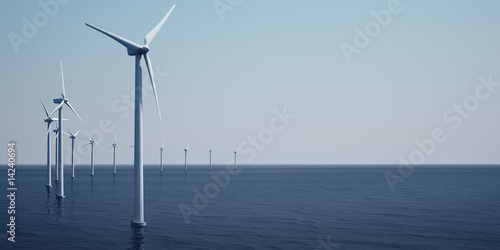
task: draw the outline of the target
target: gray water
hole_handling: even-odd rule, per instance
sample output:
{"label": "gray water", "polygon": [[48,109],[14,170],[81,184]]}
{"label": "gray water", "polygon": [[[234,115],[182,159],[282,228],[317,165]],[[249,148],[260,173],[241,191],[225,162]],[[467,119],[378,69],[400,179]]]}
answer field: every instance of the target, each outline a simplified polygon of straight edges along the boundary
{"label": "gray water", "polygon": [[[16,243],[7,242],[7,227],[3,226],[0,249],[500,249],[500,167],[470,166],[420,167],[392,192],[383,176],[386,169],[395,170],[397,166],[364,166],[324,167],[303,165],[299,166],[243,166],[240,174],[229,171],[230,179],[219,184],[211,176],[227,172],[223,166],[215,166],[211,175],[205,166],[190,169],[185,174],[182,166],[166,166],[162,176],[157,167],[150,166],[145,169],[145,219],[148,226],[142,229],[130,228],[133,211],[133,182],[132,167],[118,166],[118,174],[114,178],[110,166],[97,166],[95,176],[91,178],[88,166],[78,166],[75,179],[71,180],[69,167],[65,169],[65,199],[55,199],[56,185],[49,189],[45,187],[45,166],[17,166]],[[8,223],[6,195],[1,195],[1,222]],[[188,225],[179,208],[180,203],[198,213],[190,216]],[[194,187],[202,193],[208,185],[208,197],[198,195],[193,207]]]}

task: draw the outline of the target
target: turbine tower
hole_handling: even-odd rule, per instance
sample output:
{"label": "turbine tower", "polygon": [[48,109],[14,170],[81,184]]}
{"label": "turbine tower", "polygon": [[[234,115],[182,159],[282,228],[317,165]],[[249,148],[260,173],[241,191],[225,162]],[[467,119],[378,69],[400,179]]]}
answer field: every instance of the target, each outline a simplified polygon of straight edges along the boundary
{"label": "turbine tower", "polygon": [[61,94],[62,98],[53,99],[54,103],[59,104],[53,112],[49,116],[58,111],[59,115],[58,120],[58,128],[60,132],[58,139],[58,153],[57,160],[59,167],[58,174],[60,177],[60,181],[58,181],[59,187],[57,191],[57,198],[64,198],[64,166],[62,148],[63,150],[63,136],[60,134],[63,133],[63,107],[65,103],[72,112],[82,121],[82,120],[71,105],[66,97],[64,82],[63,68],[62,61],[60,61],[61,70],[62,88]]}
{"label": "turbine tower", "polygon": [[163,154],[164,146],[164,142],[162,142],[162,146],[159,148],[160,152],[160,171],[162,174],[163,170]]}
{"label": "turbine tower", "polygon": [[94,139],[95,131],[95,129],[92,136],[92,137],[89,143],[84,145],[91,145],[91,176],[95,175],[94,174],[94,144],[97,145],[102,151],[102,149],[97,143]]}
{"label": "turbine tower", "polygon": [[144,57],[150,78],[158,112],[160,119],[161,117],[155,85],[151,61],[148,56],[149,46],[156,36],[173,10],[175,6],[174,4],[167,14],[163,18],[145,37],[145,44],[141,46],[128,40],[102,29],[86,23],[86,25],[110,37],[127,48],[128,55],[135,56],[135,111],[134,134],[134,216],[132,222],[131,221],[132,226],[137,226],[141,227],[146,225],[144,218],[144,188],[143,165],[143,138],[142,99],[142,77],[141,58]]}
{"label": "turbine tower", "polygon": [[212,148],[210,148],[209,153],[209,170],[212,171],[212,159],[211,161],[212,155],[212,151],[213,153]]}
{"label": "turbine tower", "polygon": [[53,131],[55,135],[54,141],[55,143],[55,168],[56,176],[55,181],[57,184],[58,180],[59,172],[58,173],[59,168],[58,155],[58,141],[57,141],[59,130],[57,128],[53,130]]}
{"label": "turbine tower", "polygon": [[187,172],[187,153],[189,146],[188,146],[184,149],[185,155],[185,172]]}
{"label": "turbine tower", "polygon": [[113,148],[113,174],[116,175],[116,156],[115,158],[116,152],[116,148],[118,147],[119,150],[121,151],[121,150],[118,146],[116,142],[116,132],[115,134],[115,140],[111,147],[109,148]]}
{"label": "turbine tower", "polygon": [[51,124],[53,121],[57,121],[57,118],[52,118],[50,117],[47,109],[42,100],[39,98],[44,110],[47,117],[43,121],[47,123],[46,144],[47,142],[47,182],[46,186],[51,188],[51,154],[51,145],[50,136],[51,128]]}
{"label": "turbine tower", "polygon": [[71,155],[71,160],[72,174],[72,178],[75,178],[74,171],[74,142],[76,138],[77,134],[78,135],[80,131],[79,129],[74,135],[68,130],[68,131],[70,135],[71,136],[69,136],[72,142]]}
{"label": "turbine tower", "polygon": [[236,159],[237,153],[237,149],[235,149],[234,152],[234,159],[233,172],[236,168],[237,160]]}

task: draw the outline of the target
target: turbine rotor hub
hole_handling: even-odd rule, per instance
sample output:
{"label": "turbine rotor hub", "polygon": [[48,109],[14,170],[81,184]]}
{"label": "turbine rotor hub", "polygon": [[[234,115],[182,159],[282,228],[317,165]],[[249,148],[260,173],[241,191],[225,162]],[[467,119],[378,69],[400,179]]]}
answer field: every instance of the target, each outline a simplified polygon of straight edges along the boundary
{"label": "turbine rotor hub", "polygon": [[132,56],[133,55],[137,55],[144,54],[148,52],[149,52],[149,47],[145,45],[144,46],[138,49],[130,50],[132,49],[127,49],[127,51],[128,55]]}

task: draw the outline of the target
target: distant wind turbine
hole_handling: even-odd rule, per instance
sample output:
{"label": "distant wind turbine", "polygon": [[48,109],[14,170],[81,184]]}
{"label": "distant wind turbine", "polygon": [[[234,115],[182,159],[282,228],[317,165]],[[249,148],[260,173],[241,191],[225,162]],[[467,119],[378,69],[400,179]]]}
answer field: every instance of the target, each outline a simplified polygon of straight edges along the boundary
{"label": "distant wind turbine", "polygon": [[84,145],[91,145],[91,176],[95,175],[94,174],[94,144],[97,145],[102,151],[102,149],[94,139],[95,131],[95,129],[92,136],[92,137],[89,143]]}
{"label": "distant wind turbine", "polygon": [[[77,113],[71,105],[66,97],[64,82],[63,68],[62,61],[60,61],[61,73],[62,85],[62,89],[61,94],[62,98],[53,99],[53,103],[59,104],[53,112],[49,116],[58,111],[59,115],[58,120],[58,129],[62,132],[64,132],[63,127],[63,107],[65,103],[71,111],[82,121],[81,117]],[[58,175],[60,176],[59,187],[57,191],[57,198],[64,198],[64,166],[62,148],[63,150],[63,137],[62,135],[58,137],[58,156],[57,160],[59,167]]]}
{"label": "distant wind turbine", "polygon": [[187,172],[187,153],[189,146],[189,145],[184,149],[185,155],[185,172]]}
{"label": "distant wind turbine", "polygon": [[72,174],[72,178],[75,178],[74,171],[74,142],[76,138],[77,134],[78,135],[80,131],[79,129],[75,134],[70,133],[72,132],[68,130],[70,136],[69,136],[72,142],[71,155],[71,160]]}
{"label": "distant wind turbine", "polygon": [[235,148],[234,153],[234,161],[233,170],[237,169],[236,168],[237,160],[236,161],[237,155],[237,151]]}
{"label": "distant wind turbine", "polygon": [[162,142],[162,146],[159,148],[160,152],[160,171],[162,174],[163,170],[163,154],[164,146],[164,142]]}
{"label": "distant wind turbine", "polygon": [[151,62],[147,54],[150,50],[149,46],[156,36],[173,10],[175,6],[174,4],[167,14],[163,18],[145,37],[145,44],[141,46],[117,35],[87,23],[86,25],[110,37],[127,48],[128,55],[135,56],[135,101],[134,152],[134,216],[132,222],[132,226],[137,226],[141,227],[146,225],[144,218],[144,189],[143,156],[143,129],[142,108],[143,104],[142,99],[142,76],[141,59],[144,57],[149,74],[159,116],[161,120],[161,115],[158,101]]}
{"label": "distant wind turbine", "polygon": [[116,148],[118,148],[121,152],[121,150],[118,146],[116,142],[116,132],[115,135],[115,140],[111,147],[109,148],[113,148],[113,174],[116,175],[116,156],[115,158],[116,152]]}
{"label": "distant wind turbine", "polygon": [[209,153],[209,170],[212,171],[212,151],[213,153],[212,148],[210,148]]}
{"label": "distant wind turbine", "polygon": [[39,98],[44,110],[47,117],[43,121],[47,123],[46,144],[47,142],[47,177],[47,182],[46,186],[51,188],[51,154],[51,141],[50,139],[51,125],[53,121],[57,121],[57,118],[51,118],[46,107],[41,99],[42,98]]}

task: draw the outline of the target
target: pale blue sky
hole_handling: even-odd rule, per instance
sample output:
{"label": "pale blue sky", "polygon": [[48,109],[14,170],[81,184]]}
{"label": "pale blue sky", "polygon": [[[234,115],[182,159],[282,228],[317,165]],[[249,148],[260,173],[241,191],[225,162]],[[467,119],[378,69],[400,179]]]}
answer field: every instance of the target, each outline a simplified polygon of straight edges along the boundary
{"label": "pale blue sky", "polygon": [[[158,119],[153,98],[149,94],[144,101],[144,127],[145,163],[157,163],[159,156],[158,147],[165,141],[165,163],[183,163],[183,148],[190,144],[189,159],[190,163],[207,163],[209,147],[214,149],[214,163],[225,163],[231,159],[234,148],[269,125],[274,108],[281,110],[285,107],[296,116],[250,163],[397,163],[400,155],[406,157],[417,148],[413,140],[428,138],[435,127],[444,129],[448,139],[425,159],[425,163],[498,163],[500,159],[500,91],[493,92],[455,131],[443,118],[445,111],[475,93],[478,77],[492,75],[494,81],[500,81],[500,34],[498,30],[500,1],[400,1],[402,13],[392,15],[391,20],[348,64],[339,46],[343,42],[353,44],[356,26],[362,29],[374,18],[369,13],[386,9],[390,0],[370,1],[282,1],[244,0],[221,20],[211,1],[72,1],[60,6],[59,11],[25,44],[20,44],[16,53],[8,38],[10,32],[22,35],[23,17],[31,19],[44,9],[35,1],[2,1],[0,9],[1,58],[2,77],[0,86],[3,123],[0,141],[17,140],[20,163],[45,163],[45,155],[43,111],[37,97],[42,98],[50,110],[56,107],[51,100],[59,96],[61,83],[59,61],[63,59],[67,96],[84,121],[80,121],[66,109],[65,129],[92,131],[104,119],[109,119],[115,128],[98,140],[105,151],[96,151],[96,163],[111,164],[111,150],[107,149],[113,141],[115,130],[123,152],[117,155],[119,164],[132,164],[133,112],[125,116],[121,95],[130,95],[134,85],[134,60],[121,45],[84,25],[85,21],[141,44],[145,36],[175,3],[176,7],[151,46],[150,58],[159,72],[158,94],[163,120]],[[78,149],[81,164],[89,164],[88,148]],[[247,164],[250,154],[242,154],[239,161]],[[78,144],[88,140],[82,132]],[[6,154],[1,154],[0,161],[5,162]],[[143,85],[150,87],[149,79]]]}

